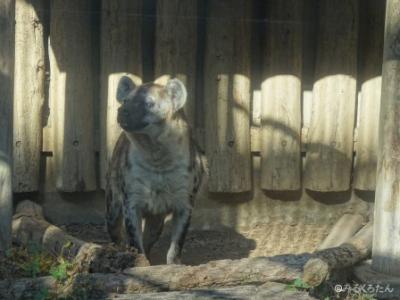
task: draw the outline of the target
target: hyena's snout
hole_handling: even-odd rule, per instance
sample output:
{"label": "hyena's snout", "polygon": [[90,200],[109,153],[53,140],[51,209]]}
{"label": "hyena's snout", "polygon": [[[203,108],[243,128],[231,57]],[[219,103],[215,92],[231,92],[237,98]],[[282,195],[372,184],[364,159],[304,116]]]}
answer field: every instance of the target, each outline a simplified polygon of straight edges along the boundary
{"label": "hyena's snout", "polygon": [[118,110],[117,120],[122,129],[129,131],[134,131],[141,130],[149,124],[145,120],[146,112],[144,103],[136,102],[129,105],[125,105],[121,106]]}

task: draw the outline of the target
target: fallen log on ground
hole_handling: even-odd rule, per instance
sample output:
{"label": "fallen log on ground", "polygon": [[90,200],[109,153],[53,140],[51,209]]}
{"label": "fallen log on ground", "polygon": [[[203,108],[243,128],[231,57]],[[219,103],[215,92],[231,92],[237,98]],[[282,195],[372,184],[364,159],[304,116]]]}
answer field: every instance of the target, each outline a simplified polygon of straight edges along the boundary
{"label": "fallen log on ground", "polygon": [[195,266],[173,265],[166,265],[130,268],[121,273],[107,274],[99,273],[77,274],[68,280],[62,289],[56,285],[54,279],[50,277],[45,277],[28,281],[24,279],[11,281],[0,281],[0,299],[8,299],[12,296],[20,295],[11,299],[24,299],[38,291],[46,289],[51,293],[56,293],[63,297],[72,297],[83,294],[90,299],[101,299],[112,294],[126,294],[145,293],[165,291],[180,291],[198,288],[225,287],[240,285],[258,285],[268,282],[274,282],[289,283],[300,277],[302,268],[310,255],[282,255],[273,257],[246,258],[238,260],[227,260],[213,261],[206,264]]}
{"label": "fallen log on ground", "polygon": [[301,291],[294,289],[289,289],[286,284],[271,282],[269,282],[260,286],[252,285],[238,286],[226,288],[196,289],[188,291],[170,292],[135,294],[110,295],[110,299],[125,300],[176,300],[211,299],[225,300],[240,299],[254,299],[283,300],[281,299],[290,300],[308,300],[317,299],[312,297],[305,291]]}
{"label": "fallen log on ground", "polygon": [[365,217],[360,214],[352,214],[346,213],[338,220],[332,228],[328,235],[319,246],[317,250],[321,250],[339,246],[344,243],[356,233],[365,223]]}
{"label": "fallen log on ground", "polygon": [[369,221],[359,232],[340,246],[315,252],[310,260],[305,264],[302,279],[305,283],[312,287],[318,286],[327,279],[333,270],[341,269],[353,266],[363,260],[368,258],[371,254],[372,248],[373,226],[373,222]]}
{"label": "fallen log on ground", "polygon": [[34,246],[49,253],[55,257],[61,257],[74,262],[77,272],[115,272],[127,268],[127,267],[148,265],[147,260],[133,249],[122,249],[109,245],[99,245],[94,243],[86,242],[72,236],[65,232],[60,228],[49,223],[45,220],[40,206],[32,201],[26,200],[17,205],[16,212],[13,218],[12,226],[13,242],[19,245],[29,247]]}

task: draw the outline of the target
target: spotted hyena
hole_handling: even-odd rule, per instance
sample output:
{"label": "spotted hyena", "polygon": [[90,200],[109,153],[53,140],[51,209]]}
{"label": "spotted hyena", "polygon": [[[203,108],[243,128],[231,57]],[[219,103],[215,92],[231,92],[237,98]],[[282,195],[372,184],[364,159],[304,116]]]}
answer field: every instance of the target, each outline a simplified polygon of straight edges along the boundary
{"label": "spotted hyena", "polygon": [[[142,253],[148,254],[152,246],[160,236],[166,215],[172,214],[172,233],[171,242],[167,255],[167,264],[179,263],[183,244],[189,226],[194,199],[200,187],[205,169],[204,159],[192,137],[190,129],[182,109],[186,101],[187,95],[186,89],[183,83],[177,79],[170,79],[165,86],[154,83],[149,83],[138,86],[128,77],[124,75],[119,82],[117,92],[117,99],[121,105],[118,111],[118,122],[123,131],[117,142],[112,156],[107,177],[106,198],[106,218],[108,231],[113,241],[117,243],[127,242],[136,248]],[[142,219],[146,220],[142,235]]]}

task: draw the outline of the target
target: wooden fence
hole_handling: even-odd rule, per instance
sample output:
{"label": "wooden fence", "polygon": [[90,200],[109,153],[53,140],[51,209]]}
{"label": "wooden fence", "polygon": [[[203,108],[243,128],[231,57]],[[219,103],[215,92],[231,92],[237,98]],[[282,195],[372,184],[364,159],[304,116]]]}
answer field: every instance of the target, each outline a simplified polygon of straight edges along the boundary
{"label": "wooden fence", "polygon": [[[38,191],[41,180],[41,154],[52,153],[55,163],[57,190],[66,192],[89,191],[103,188],[107,163],[120,130],[116,122],[117,103],[115,96],[117,81],[122,74],[129,73],[137,83],[154,79],[164,75],[178,77],[184,81],[188,89],[189,99],[185,109],[198,140],[207,154],[210,171],[209,190],[213,192],[245,192],[252,189],[252,155],[261,155],[261,188],[267,190],[297,190],[303,187],[317,191],[344,191],[349,189],[374,190],[380,94],[385,1],[331,0],[308,1],[302,0],[270,1],[226,0],[190,1],[174,0],[105,0],[101,1],[77,0],[16,0],[14,118],[14,192]],[[50,83],[46,85],[46,73],[50,74]]]}

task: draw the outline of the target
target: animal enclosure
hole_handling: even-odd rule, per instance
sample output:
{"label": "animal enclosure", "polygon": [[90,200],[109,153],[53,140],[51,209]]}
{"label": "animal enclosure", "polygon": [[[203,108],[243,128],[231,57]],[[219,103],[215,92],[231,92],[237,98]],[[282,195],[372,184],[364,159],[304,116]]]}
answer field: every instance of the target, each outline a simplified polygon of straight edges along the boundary
{"label": "animal enclosure", "polygon": [[[261,157],[259,188],[268,191],[297,191],[303,188],[320,192],[339,192],[354,189],[375,190],[375,178],[384,22],[384,1],[143,1],[54,1],[16,1],[16,26],[13,154],[14,168],[14,192],[33,192],[53,187],[46,183],[46,168],[52,168],[55,190],[62,192],[87,192],[103,189],[106,169],[115,142],[121,131],[116,121],[116,83],[122,74],[130,73],[137,83],[155,80],[164,81],[166,77],[178,77],[186,84],[189,95],[185,110],[197,139],[207,155],[210,171],[209,192],[236,193],[250,192],[254,187],[252,179],[252,158]],[[51,166],[44,163],[48,155],[52,157]]]}
{"label": "animal enclosure", "polygon": [[[307,292],[321,285],[331,290],[329,296],[340,296],[332,288],[336,275],[345,275],[343,280],[380,283],[378,274],[400,276],[398,230],[400,178],[400,134],[398,127],[400,112],[398,85],[400,70],[400,0],[112,0],[0,0],[0,279],[11,232],[14,244],[26,246],[33,241],[47,248],[55,260],[65,257],[78,264],[70,279],[58,285],[54,278],[20,279],[11,283],[0,280],[0,298],[46,289],[55,293],[88,290],[93,299],[101,299],[106,295],[169,291],[148,297],[174,299],[183,293],[196,294],[201,287],[211,288],[200,292],[242,297],[243,291],[269,299],[273,287],[259,283],[272,282],[300,284],[302,289],[293,299],[312,299]],[[133,249],[114,247],[104,229],[104,190],[108,163],[121,130],[117,120],[119,104],[116,98],[118,82],[124,74],[137,84],[154,81],[163,86],[171,77],[179,78],[187,87],[188,97],[184,110],[196,141],[207,158],[209,175],[206,189],[196,201],[183,254],[183,266],[163,264],[174,221],[165,221],[166,230],[147,259]],[[399,277],[390,280],[400,298]],[[276,295],[283,295],[285,286],[279,286]],[[11,203],[16,207],[12,218]],[[142,263],[154,265],[139,268]]]}

